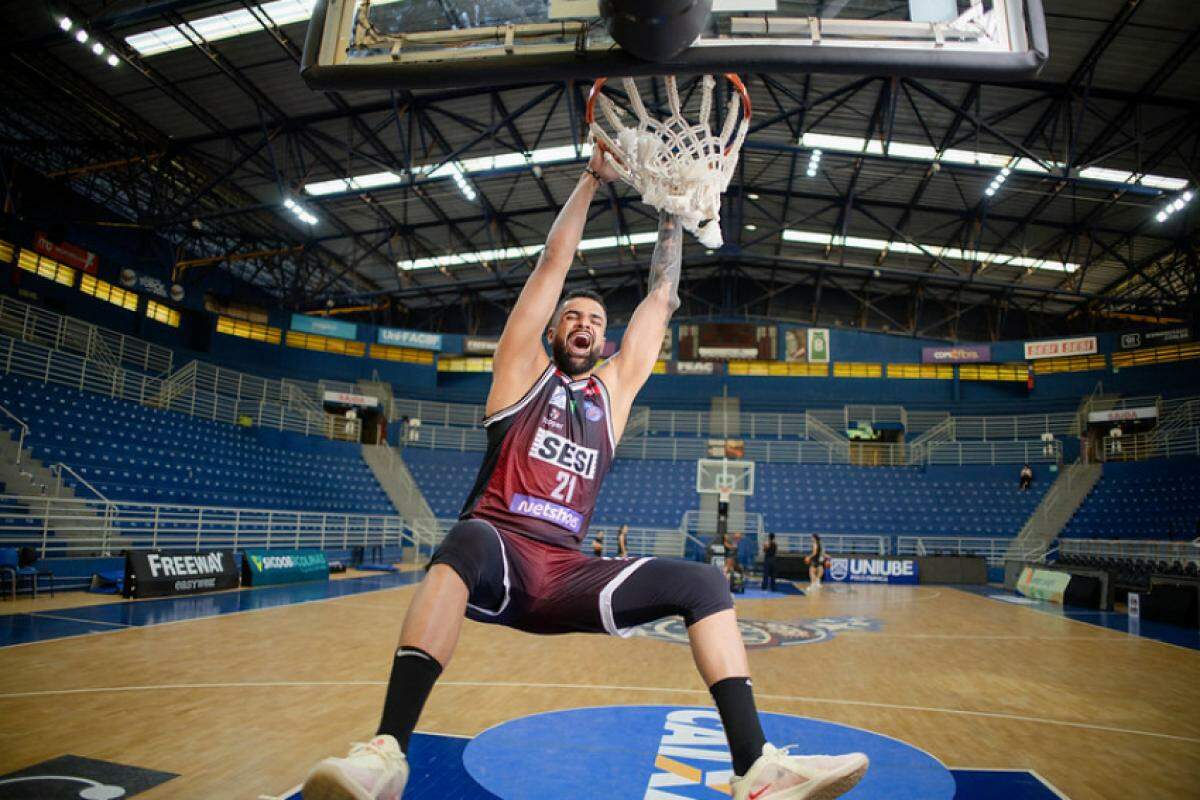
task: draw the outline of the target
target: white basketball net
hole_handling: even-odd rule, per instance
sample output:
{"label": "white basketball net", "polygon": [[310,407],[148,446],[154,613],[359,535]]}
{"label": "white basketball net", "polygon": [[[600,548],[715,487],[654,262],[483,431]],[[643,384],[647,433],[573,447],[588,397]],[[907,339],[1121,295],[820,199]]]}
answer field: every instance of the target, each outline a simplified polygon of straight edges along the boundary
{"label": "white basketball net", "polygon": [[676,80],[672,75],[665,78],[670,116],[662,120],[655,119],[647,112],[633,79],[625,78],[622,82],[630,103],[638,118],[636,127],[627,126],[622,118],[626,116],[603,92],[598,96],[597,103],[609,125],[616,133],[615,139],[601,126],[598,115],[591,124],[592,135],[609,150],[604,155],[622,180],[634,187],[648,205],[677,216],[685,228],[707,247],[718,248],[723,244],[719,220],[721,196],[730,183],[748,127],[749,119],[743,114],[739,124],[738,108],[742,99],[737,92],[732,93],[720,132],[715,135],[709,125],[715,81],[711,75],[702,78],[702,94],[698,121],[692,122],[683,116]]}

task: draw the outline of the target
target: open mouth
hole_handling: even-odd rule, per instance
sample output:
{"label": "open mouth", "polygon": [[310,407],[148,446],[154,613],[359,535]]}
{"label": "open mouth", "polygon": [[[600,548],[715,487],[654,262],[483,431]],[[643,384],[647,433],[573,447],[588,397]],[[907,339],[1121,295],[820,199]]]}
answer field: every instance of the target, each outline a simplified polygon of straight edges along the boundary
{"label": "open mouth", "polygon": [[577,331],[568,338],[568,343],[572,351],[578,353],[585,353],[589,352],[592,344],[592,339],[591,335],[584,331]]}

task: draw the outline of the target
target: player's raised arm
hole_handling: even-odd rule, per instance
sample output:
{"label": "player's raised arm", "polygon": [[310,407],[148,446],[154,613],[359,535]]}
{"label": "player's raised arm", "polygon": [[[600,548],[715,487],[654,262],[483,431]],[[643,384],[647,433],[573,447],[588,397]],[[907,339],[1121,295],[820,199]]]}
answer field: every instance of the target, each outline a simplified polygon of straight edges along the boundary
{"label": "player's raised arm", "polygon": [[676,218],[664,212],[660,212],[658,237],[651,260],[648,293],[635,311],[621,342],[620,352],[605,367],[605,378],[610,385],[620,424],[617,428],[618,437],[634,398],[651,374],[661,349],[661,343],[671,316],[680,305],[678,292],[681,270],[682,246],[682,227]]}
{"label": "player's raised arm", "polygon": [[597,147],[586,171],[582,174],[574,190],[556,218],[535,268],[527,280],[502,332],[493,361],[493,382],[487,403],[488,414],[519,400],[548,362],[543,346],[543,336],[553,314],[584,229],[590,204],[598,187],[616,177],[611,167],[606,164]]}

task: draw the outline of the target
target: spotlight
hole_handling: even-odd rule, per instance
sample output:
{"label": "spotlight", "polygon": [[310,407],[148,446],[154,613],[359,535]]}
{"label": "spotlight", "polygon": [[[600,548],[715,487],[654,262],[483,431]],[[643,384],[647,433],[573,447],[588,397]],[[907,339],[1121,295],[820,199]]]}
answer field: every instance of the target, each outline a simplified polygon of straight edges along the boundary
{"label": "spotlight", "polygon": [[1156,216],[1156,220],[1161,223],[1165,221],[1168,217],[1167,213],[1161,210]]}
{"label": "spotlight", "polygon": [[1182,198],[1185,203],[1190,202],[1193,198],[1193,192],[1189,190],[1183,193]]}
{"label": "spotlight", "polygon": [[110,54],[106,60],[109,66],[114,68],[118,66],[119,62],[118,57],[114,54]]}
{"label": "spotlight", "polygon": [[89,36],[85,30],[81,29],[76,32],[75,40],[81,44],[87,43]]}
{"label": "spotlight", "polygon": [[296,207],[296,203],[292,198],[289,197],[284,199],[284,204],[286,208],[293,209]]}
{"label": "spotlight", "polygon": [[102,44],[97,42],[92,45],[92,51],[95,55],[100,56],[104,54],[104,48]]}
{"label": "spotlight", "polygon": [[747,195],[748,199],[755,201],[759,199],[759,195],[755,193],[750,193]]}
{"label": "spotlight", "polygon": [[751,223],[752,224],[747,224],[744,226],[746,230],[750,231],[754,231],[758,229],[756,225]]}
{"label": "spotlight", "polygon": [[73,26],[72,20],[68,17],[64,17],[59,20],[59,27],[65,32],[70,31]]}
{"label": "spotlight", "polygon": [[990,197],[995,195],[996,189],[990,186],[989,188],[985,190],[985,195]]}

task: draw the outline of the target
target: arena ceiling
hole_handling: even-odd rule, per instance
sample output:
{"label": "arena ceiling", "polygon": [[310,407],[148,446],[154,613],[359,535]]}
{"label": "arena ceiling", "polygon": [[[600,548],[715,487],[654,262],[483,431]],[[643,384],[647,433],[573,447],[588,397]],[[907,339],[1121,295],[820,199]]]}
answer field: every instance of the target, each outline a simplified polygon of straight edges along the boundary
{"label": "arena ceiling", "polygon": [[[1200,181],[1200,5],[1186,0],[1045,0],[1052,56],[1039,77],[1016,83],[788,74],[747,75],[756,111],[739,171],[723,208],[727,247],[713,253],[692,241],[685,252],[685,309],[693,314],[730,313],[822,320],[828,307],[850,308],[858,324],[917,334],[955,335],[958,318],[983,311],[999,333],[1005,313],[1037,313],[1062,322],[1193,317],[1197,302],[1197,202],[1160,221],[1157,214]],[[584,163],[569,147],[581,139],[586,84],[554,81],[458,90],[321,93],[308,90],[297,72],[306,21],[277,24],[261,4],[175,0],[81,1],[48,4],[5,3],[0,146],[8,156],[69,185],[130,223],[170,238],[192,277],[207,269],[226,269],[298,308],[344,305],[387,306],[390,317],[458,326],[464,308],[508,309]],[[586,236],[591,242],[569,280],[616,296],[639,289],[655,218],[626,187],[613,187],[594,205]],[[1024,158],[994,195],[986,196],[1001,159]],[[212,19],[222,13],[235,20],[240,34],[217,39]],[[63,15],[91,35],[85,46],[59,27]],[[150,31],[176,45],[162,52],[133,37]],[[317,221],[305,223],[284,202],[291,197]],[[807,172],[813,149],[823,150],[816,176]]]}

